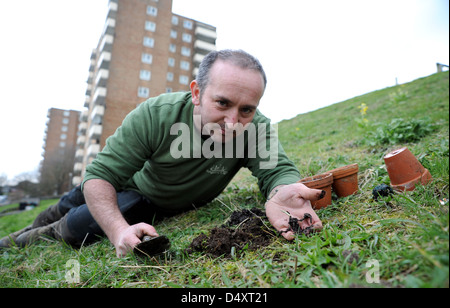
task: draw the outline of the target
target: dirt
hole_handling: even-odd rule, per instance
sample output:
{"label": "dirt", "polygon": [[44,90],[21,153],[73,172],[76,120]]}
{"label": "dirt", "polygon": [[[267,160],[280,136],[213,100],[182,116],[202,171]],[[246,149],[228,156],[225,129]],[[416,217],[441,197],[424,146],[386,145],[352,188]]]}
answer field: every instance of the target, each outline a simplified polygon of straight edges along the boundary
{"label": "dirt", "polygon": [[270,225],[263,211],[257,208],[252,208],[233,212],[230,217],[227,224],[220,227],[213,228],[208,235],[202,233],[192,241],[186,251],[189,255],[194,252],[203,252],[215,256],[222,256],[229,257],[234,246],[236,253],[244,249],[252,250],[269,245],[276,234],[272,229],[268,227]]}
{"label": "dirt", "polygon": [[[288,212],[289,216],[289,222],[288,220],[289,227],[288,229],[280,232],[281,233],[292,231],[296,234],[300,235],[302,234],[309,235],[312,231],[313,233],[312,217],[309,213],[305,213],[303,219],[298,219],[294,217],[290,216]],[[301,228],[300,224],[298,223],[308,219],[310,220],[310,225],[309,227]]]}
{"label": "dirt", "polygon": [[394,192],[392,188],[388,185],[382,184],[375,187],[372,192],[374,200],[377,201],[379,197],[386,197],[393,194]]}

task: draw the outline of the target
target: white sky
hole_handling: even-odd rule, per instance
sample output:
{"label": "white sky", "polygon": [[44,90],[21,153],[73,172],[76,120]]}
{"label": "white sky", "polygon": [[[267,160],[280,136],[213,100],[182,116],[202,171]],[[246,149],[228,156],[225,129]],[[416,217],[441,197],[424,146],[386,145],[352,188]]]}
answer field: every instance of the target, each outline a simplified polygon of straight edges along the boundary
{"label": "white sky", "polygon": [[[262,112],[276,122],[372,91],[394,85],[397,77],[399,84],[436,73],[436,61],[449,65],[449,0],[279,0],[275,2],[267,0],[173,0],[173,12],[216,26],[218,35],[217,48],[243,49],[259,58],[268,74],[268,87],[260,106]],[[0,112],[0,175],[5,174],[11,179],[21,173],[36,170],[41,158],[47,110],[53,108],[83,110],[91,50],[96,46],[104,25],[108,0],[20,0],[22,1],[0,1],[0,96],[2,108]]]}

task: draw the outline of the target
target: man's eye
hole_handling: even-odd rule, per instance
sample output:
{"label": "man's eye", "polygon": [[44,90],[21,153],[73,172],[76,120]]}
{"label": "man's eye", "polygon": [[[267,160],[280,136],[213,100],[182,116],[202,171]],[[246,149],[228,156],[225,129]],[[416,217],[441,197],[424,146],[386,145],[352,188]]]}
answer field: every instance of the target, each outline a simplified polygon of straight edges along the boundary
{"label": "man's eye", "polygon": [[227,103],[223,101],[217,101],[218,105],[223,107],[227,106]]}

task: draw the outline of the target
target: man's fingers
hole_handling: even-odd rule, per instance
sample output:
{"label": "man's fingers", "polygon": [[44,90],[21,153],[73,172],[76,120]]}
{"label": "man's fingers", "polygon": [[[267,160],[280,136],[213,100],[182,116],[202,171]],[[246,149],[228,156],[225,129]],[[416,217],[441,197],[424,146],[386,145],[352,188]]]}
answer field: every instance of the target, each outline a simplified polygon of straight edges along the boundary
{"label": "man's fingers", "polygon": [[146,235],[153,236],[151,237],[155,237],[159,236],[159,235],[154,227],[150,225],[144,223],[140,223],[134,226],[136,229],[136,236],[140,239]]}
{"label": "man's fingers", "polygon": [[290,231],[282,232],[284,231],[280,231],[282,236],[286,239],[290,241],[292,241],[295,237],[294,232],[289,230]]}
{"label": "man's fingers", "polygon": [[325,197],[326,192],[323,190],[309,188],[303,184],[301,183],[294,184],[298,186],[298,190],[300,194],[301,197],[307,200],[314,201],[320,200],[321,199]]}

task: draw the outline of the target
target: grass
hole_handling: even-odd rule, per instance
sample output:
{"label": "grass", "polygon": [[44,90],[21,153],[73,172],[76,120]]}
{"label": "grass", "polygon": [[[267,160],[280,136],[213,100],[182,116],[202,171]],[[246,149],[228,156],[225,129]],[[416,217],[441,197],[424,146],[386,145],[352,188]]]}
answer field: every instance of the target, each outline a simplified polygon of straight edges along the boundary
{"label": "grass", "polygon": [[[279,136],[286,151],[305,177],[355,162],[359,164],[359,193],[342,199],[334,198],[331,206],[318,211],[324,226],[323,231],[308,237],[303,235],[290,242],[275,236],[270,246],[254,251],[244,249],[236,252],[231,258],[213,257],[199,253],[188,255],[183,252],[196,236],[222,224],[234,210],[256,206],[263,209],[264,201],[258,190],[256,182],[247,171],[240,172],[224,192],[208,206],[163,221],[155,226],[160,233],[169,236],[173,245],[167,255],[143,261],[132,255],[122,259],[116,258],[114,248],[107,240],[76,250],[54,242],[44,242],[22,249],[14,247],[0,252],[0,279],[2,287],[121,287],[218,288],[226,287],[253,288],[263,287],[280,288],[309,287],[372,287],[376,288],[397,287],[449,287],[449,222],[448,205],[439,201],[449,197],[449,123],[448,72],[436,74],[402,85],[373,92],[279,123]],[[406,145],[434,177],[428,186],[418,186],[415,190],[374,201],[370,193],[376,185],[390,182],[384,166],[383,156],[392,150]],[[426,121],[428,132],[419,138],[394,143],[364,142],[378,128],[382,129],[394,119],[401,119],[406,124],[416,121]],[[51,204],[51,200],[32,211],[0,218],[0,237],[30,224],[39,211]],[[66,267],[68,260],[77,260],[80,266],[80,279],[78,283],[68,283],[65,276],[72,267]],[[363,116],[359,107],[364,103],[368,108]],[[362,115],[366,120],[360,121]]]}

